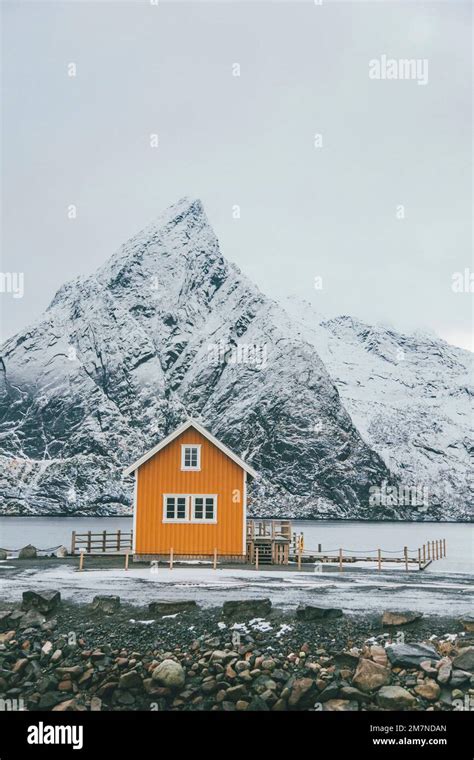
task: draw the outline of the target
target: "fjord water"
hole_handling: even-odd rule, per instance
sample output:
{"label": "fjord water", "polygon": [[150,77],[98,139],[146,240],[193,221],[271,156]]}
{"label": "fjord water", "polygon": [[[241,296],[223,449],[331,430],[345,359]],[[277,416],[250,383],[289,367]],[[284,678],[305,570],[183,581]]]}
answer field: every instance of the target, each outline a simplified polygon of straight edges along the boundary
{"label": "fjord water", "polygon": [[[320,543],[324,552],[339,549],[368,552],[372,552],[379,548],[388,551],[402,551],[405,545],[411,550],[415,550],[426,542],[446,539],[447,557],[429,567],[427,571],[474,574],[474,523],[440,523],[332,521],[292,521],[292,529],[297,533],[303,533],[305,550],[316,551]],[[85,532],[116,531],[129,532],[132,527],[132,518],[121,517],[0,517],[0,547],[12,550],[16,550],[29,543],[42,550],[52,548],[62,544],[69,548],[72,531]]]}

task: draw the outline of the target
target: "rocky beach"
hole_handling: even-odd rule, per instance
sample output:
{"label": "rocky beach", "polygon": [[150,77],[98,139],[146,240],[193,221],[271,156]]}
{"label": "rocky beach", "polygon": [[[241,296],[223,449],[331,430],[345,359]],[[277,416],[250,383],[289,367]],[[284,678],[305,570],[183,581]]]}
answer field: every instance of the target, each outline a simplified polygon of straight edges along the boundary
{"label": "rocky beach", "polygon": [[59,591],[23,591],[21,603],[0,602],[0,698],[4,709],[35,711],[388,711],[394,710],[437,711],[473,710],[474,702],[474,618],[429,617],[416,613],[387,611],[383,614],[349,615],[335,607],[301,604],[293,611],[276,609],[269,598],[228,599],[221,606],[203,608],[193,600],[154,600],[144,607],[123,603],[117,595],[95,595],[88,604],[61,600]]}

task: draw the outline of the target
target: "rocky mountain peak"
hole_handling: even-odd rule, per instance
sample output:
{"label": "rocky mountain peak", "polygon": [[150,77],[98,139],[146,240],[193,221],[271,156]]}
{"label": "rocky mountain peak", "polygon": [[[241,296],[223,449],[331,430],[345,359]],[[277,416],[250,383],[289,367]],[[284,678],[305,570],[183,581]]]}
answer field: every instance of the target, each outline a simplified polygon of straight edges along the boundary
{"label": "rocky mountain peak", "polygon": [[[321,322],[288,312],[267,297],[221,254],[219,244],[199,199],[181,199],[129,240],[97,272],[63,285],[40,320],[1,347],[4,370],[0,379],[0,509],[5,513],[78,513],[109,514],[130,510],[132,483],[122,476],[123,469],[189,416],[198,417],[209,430],[260,472],[253,499],[253,513],[276,516],[418,518],[417,509],[368,506],[371,486],[396,480],[383,438],[383,426],[372,433],[370,413],[355,426],[346,408],[357,416],[359,408],[343,390],[355,377],[373,393],[372,376],[376,371],[361,358],[373,354],[378,362],[391,349],[377,332],[376,352],[366,351],[371,328],[349,320]],[[346,347],[345,366],[331,366],[329,347]]]}

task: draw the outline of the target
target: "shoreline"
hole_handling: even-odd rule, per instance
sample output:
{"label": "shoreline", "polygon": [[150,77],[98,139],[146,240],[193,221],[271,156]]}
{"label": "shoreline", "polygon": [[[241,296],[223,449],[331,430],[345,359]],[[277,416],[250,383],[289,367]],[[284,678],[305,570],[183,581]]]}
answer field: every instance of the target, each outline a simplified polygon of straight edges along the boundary
{"label": "shoreline", "polygon": [[79,570],[79,556],[60,558],[45,556],[34,559],[7,559],[0,562],[0,600],[14,604],[20,602],[23,590],[60,589],[63,600],[89,603],[95,594],[119,594],[124,603],[148,603],[159,595],[183,601],[198,598],[203,607],[217,607],[236,595],[252,597],[264,594],[270,598],[274,606],[289,610],[295,609],[298,604],[314,604],[315,600],[341,608],[346,613],[379,613],[386,609],[413,609],[433,618],[441,609],[446,617],[467,615],[474,608],[472,574],[441,571],[406,570],[387,566],[380,571],[365,566],[349,565],[341,572],[334,563],[322,566],[321,571],[315,572],[313,563],[303,563],[300,570],[297,565],[256,567],[245,565],[219,565],[215,571],[209,562],[176,562],[172,569],[164,563],[154,567],[148,563],[131,561],[126,571],[124,556],[97,555],[84,555],[83,571]]}

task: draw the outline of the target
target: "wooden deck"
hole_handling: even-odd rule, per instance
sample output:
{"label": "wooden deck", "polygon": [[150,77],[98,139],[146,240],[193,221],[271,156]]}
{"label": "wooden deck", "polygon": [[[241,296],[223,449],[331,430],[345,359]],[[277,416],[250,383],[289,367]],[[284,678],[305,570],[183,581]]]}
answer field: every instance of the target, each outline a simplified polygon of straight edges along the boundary
{"label": "wooden deck", "polygon": [[257,567],[260,565],[287,565],[289,561],[290,547],[292,539],[291,521],[287,520],[257,520],[251,519],[247,521],[247,559],[249,563]]}
{"label": "wooden deck", "polygon": [[[240,564],[247,562],[257,568],[261,565],[287,565],[291,562],[297,564],[300,569],[304,563],[321,567],[325,564],[337,564],[342,572],[344,566],[361,562],[375,564],[375,569],[380,571],[385,564],[399,564],[407,570],[423,570],[433,562],[446,557],[446,539],[429,540],[420,547],[413,549],[407,547],[397,550],[390,550],[379,548],[360,550],[341,548],[328,549],[320,544],[315,548],[309,548],[305,546],[303,533],[297,534],[292,532],[291,520],[268,520],[248,519],[246,529],[246,546],[247,550],[245,555],[218,557],[217,548],[213,552],[181,555],[175,552],[171,546],[168,554],[135,555],[134,559],[145,561],[161,560],[173,566],[174,561],[195,559],[211,561],[215,569],[219,560]],[[78,533],[73,530],[71,544],[71,555],[80,554],[82,563],[85,554],[106,554],[125,555],[126,567],[133,550],[133,532],[112,531]]]}

